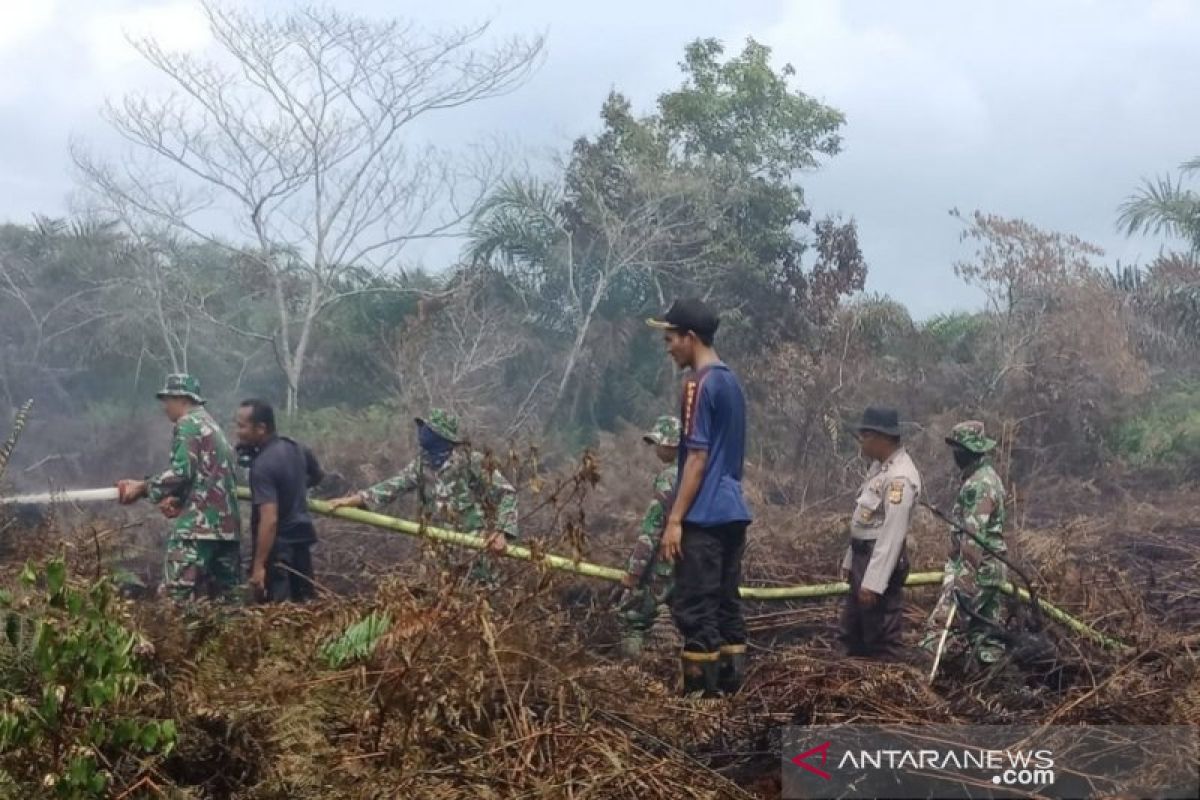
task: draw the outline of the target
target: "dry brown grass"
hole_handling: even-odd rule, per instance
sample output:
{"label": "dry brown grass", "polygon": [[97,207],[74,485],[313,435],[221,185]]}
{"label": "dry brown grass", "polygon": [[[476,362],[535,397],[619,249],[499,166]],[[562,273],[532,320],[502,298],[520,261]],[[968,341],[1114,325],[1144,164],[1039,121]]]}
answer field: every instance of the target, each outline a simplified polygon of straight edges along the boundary
{"label": "dry brown grass", "polygon": [[[257,607],[185,616],[153,598],[130,605],[128,619],[155,644],[150,673],[158,691],[147,693],[145,714],[175,717],[181,730],[180,748],[148,775],[119,776],[128,786],[143,778],[197,798],[514,798],[774,797],[779,793],[778,729],[785,724],[917,722],[1200,723],[1200,690],[1194,637],[1200,545],[1190,521],[1190,493],[1161,492],[1135,503],[1102,483],[1045,487],[1063,512],[1052,521],[1019,514],[1013,549],[1038,579],[1047,598],[1137,647],[1132,655],[1107,652],[1049,627],[1058,658],[1035,668],[980,671],[953,648],[935,684],[928,686],[923,666],[877,664],[838,656],[833,637],[837,602],[750,605],[753,664],[744,691],[732,699],[700,701],[677,698],[675,655],[659,648],[635,666],[614,660],[614,622],[598,598],[607,587],[506,562],[504,589],[487,594],[464,583],[462,558],[447,560],[395,535],[324,522],[317,578],[332,591],[305,608]],[[598,484],[570,482],[593,464],[543,475],[539,492],[532,492],[528,462],[522,480],[527,534],[557,551],[577,551],[595,561],[619,565],[627,552],[657,464],[631,431],[600,443]],[[844,543],[843,497],[797,511],[759,488],[770,482],[750,474],[757,515],[746,563],[747,579],[762,584],[832,580]],[[9,579],[25,559],[64,549],[77,579],[88,580],[119,556],[153,582],[158,560],[153,522],[129,516],[106,520],[63,513],[36,531],[8,529],[1,538],[0,579]],[[320,654],[323,645],[372,612],[387,614],[392,622],[369,658],[333,667]],[[923,511],[915,523],[911,556],[915,570],[938,568],[946,543],[945,529]],[[908,617],[915,634],[932,599],[931,590],[910,591]]]}

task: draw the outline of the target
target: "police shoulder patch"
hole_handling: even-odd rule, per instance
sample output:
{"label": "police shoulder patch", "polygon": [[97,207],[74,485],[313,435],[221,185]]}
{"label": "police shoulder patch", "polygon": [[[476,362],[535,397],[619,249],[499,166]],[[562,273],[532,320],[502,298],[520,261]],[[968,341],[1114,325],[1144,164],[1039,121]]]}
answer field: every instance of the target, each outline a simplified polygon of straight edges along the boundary
{"label": "police shoulder patch", "polygon": [[903,499],[905,481],[902,479],[895,479],[890,482],[888,490],[888,502],[892,504],[900,504]]}

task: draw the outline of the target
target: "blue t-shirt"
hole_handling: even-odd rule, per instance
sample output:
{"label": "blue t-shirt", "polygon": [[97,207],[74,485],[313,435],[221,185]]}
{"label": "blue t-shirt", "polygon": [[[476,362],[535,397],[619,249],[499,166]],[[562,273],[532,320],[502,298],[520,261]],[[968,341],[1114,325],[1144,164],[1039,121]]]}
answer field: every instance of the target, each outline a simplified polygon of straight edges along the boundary
{"label": "blue t-shirt", "polygon": [[743,497],[742,482],[746,432],[745,400],[742,388],[736,377],[724,363],[718,362],[687,376],[684,383],[680,417],[683,427],[682,445],[679,452],[679,474],[682,479],[689,450],[707,450],[708,456],[701,486],[684,518],[685,523],[706,527],[711,527],[738,522],[749,523],[752,518]]}

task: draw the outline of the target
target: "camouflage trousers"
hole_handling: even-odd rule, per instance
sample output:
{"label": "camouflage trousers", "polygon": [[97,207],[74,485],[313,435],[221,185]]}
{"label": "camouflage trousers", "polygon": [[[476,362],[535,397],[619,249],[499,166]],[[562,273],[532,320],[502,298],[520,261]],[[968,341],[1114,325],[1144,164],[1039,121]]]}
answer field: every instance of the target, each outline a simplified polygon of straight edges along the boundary
{"label": "camouflage trousers", "polygon": [[[969,598],[969,608],[980,620],[972,617],[968,622],[967,637],[977,658],[983,663],[994,663],[1002,657],[1005,649],[1004,641],[996,635],[996,628],[1003,628],[1003,597],[1002,588],[1007,580],[1007,568],[1002,562],[990,555],[982,554],[974,576],[975,591]],[[1003,552],[1001,544],[997,549]]]}
{"label": "camouflage trousers", "polygon": [[644,587],[631,589],[617,610],[617,620],[623,634],[644,634],[652,628],[658,615],[659,606],[668,604],[671,587],[669,583],[651,583]]}
{"label": "camouflage trousers", "polygon": [[490,555],[480,554],[474,560],[468,573],[468,580],[473,583],[492,588],[499,586],[500,582],[497,568]]}
{"label": "camouflage trousers", "polygon": [[673,587],[671,576],[657,576],[644,587],[627,590],[616,610],[618,627],[620,631],[620,655],[635,661],[647,649],[656,651],[677,650],[684,644],[671,617],[671,595]]}
{"label": "camouflage trousers", "polygon": [[[974,573],[974,590],[962,596],[966,609],[981,619],[962,612],[957,618],[966,622],[965,638],[977,658],[984,663],[994,663],[1004,654],[1005,644],[996,634],[995,626],[1003,627],[1003,598],[1002,587],[1007,579],[1007,570],[1004,564],[994,557],[981,553],[979,567]],[[944,594],[927,625],[919,646],[931,653],[935,652],[950,604],[954,603],[954,594]],[[958,585],[971,569],[969,563],[960,558],[952,558],[946,565],[947,579]],[[941,605],[942,599],[948,601],[948,605]],[[1002,543],[996,548],[1003,553]]]}
{"label": "camouflage trousers", "polygon": [[167,538],[162,593],[177,602],[205,599],[235,602],[242,582],[242,575],[239,543],[235,541],[183,539],[172,534]]}

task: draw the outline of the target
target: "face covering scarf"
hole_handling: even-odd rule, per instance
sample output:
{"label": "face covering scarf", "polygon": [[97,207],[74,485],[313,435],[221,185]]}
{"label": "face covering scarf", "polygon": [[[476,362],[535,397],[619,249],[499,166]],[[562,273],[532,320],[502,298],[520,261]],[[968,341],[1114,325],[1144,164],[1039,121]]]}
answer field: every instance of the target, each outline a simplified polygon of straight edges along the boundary
{"label": "face covering scarf", "polygon": [[418,436],[420,446],[426,459],[435,469],[439,469],[446,463],[454,448],[454,443],[442,437],[425,425],[421,425]]}
{"label": "face covering scarf", "polygon": [[956,464],[960,470],[965,469],[975,463],[981,456],[961,447],[954,447],[953,454]]}

